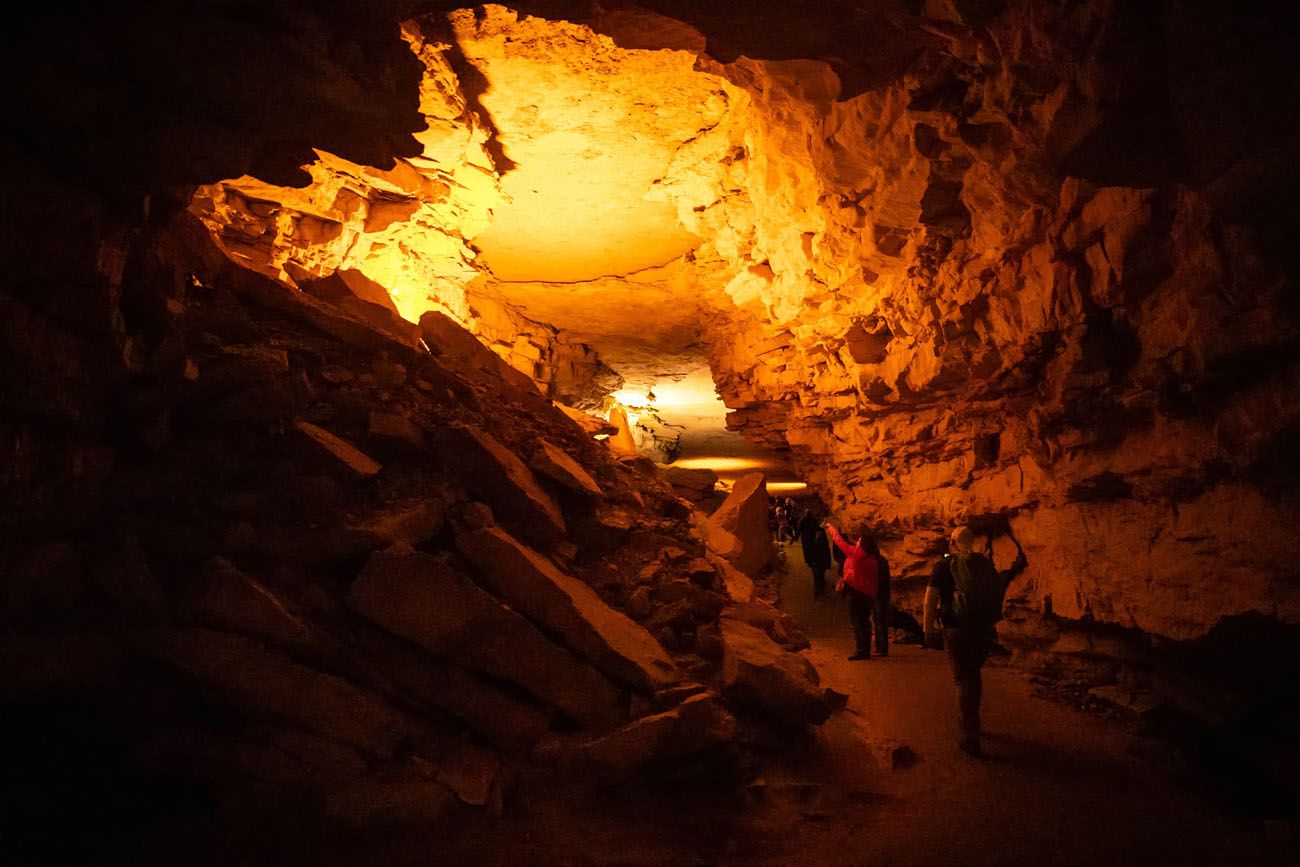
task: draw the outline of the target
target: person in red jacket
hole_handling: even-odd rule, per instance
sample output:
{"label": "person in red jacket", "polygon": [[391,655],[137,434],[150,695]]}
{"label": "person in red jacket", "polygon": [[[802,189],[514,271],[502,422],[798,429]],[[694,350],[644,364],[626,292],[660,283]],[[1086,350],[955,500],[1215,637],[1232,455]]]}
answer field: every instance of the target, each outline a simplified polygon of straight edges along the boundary
{"label": "person in red jacket", "polygon": [[871,554],[869,533],[865,527],[859,528],[851,542],[845,539],[832,524],[826,523],[826,529],[832,542],[845,556],[842,575],[836,587],[837,592],[842,592],[848,599],[850,618],[855,632],[856,650],[849,660],[865,660],[871,657],[872,618],[879,577],[879,561]]}

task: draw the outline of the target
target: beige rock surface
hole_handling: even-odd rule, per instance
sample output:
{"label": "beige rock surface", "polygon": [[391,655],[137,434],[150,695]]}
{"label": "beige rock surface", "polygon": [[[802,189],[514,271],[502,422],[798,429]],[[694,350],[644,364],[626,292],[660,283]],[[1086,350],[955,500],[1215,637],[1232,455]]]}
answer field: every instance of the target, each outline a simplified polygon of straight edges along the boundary
{"label": "beige rock surface", "polygon": [[765,487],[766,477],[761,473],[750,473],[738,479],[726,499],[699,527],[707,546],[742,572],[751,576],[756,575],[769,565],[774,553],[768,521],[768,498]]}

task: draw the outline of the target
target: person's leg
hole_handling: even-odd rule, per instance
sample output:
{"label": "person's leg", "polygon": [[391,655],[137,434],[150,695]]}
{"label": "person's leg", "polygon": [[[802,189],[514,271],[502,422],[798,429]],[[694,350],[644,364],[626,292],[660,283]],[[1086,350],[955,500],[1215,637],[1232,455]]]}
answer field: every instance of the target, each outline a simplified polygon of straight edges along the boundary
{"label": "person's leg", "polygon": [[813,564],[810,568],[812,573],[814,585],[814,597],[819,598],[825,594],[825,583],[826,571],[825,567],[819,564]]}
{"label": "person's leg", "polygon": [[944,629],[944,641],[958,692],[958,718],[961,735],[959,744],[963,750],[978,755],[981,750],[979,744],[981,684],[980,667],[983,661],[980,655],[978,636],[962,629]]}
{"label": "person's leg", "polygon": [[889,595],[889,589],[882,586],[875,600],[874,606],[875,649],[878,656],[888,656],[888,626],[890,606]]}
{"label": "person's leg", "polygon": [[855,634],[856,650],[852,658],[869,658],[871,643],[871,615],[870,610],[871,602],[870,598],[848,586],[845,591],[848,600],[850,617]]}

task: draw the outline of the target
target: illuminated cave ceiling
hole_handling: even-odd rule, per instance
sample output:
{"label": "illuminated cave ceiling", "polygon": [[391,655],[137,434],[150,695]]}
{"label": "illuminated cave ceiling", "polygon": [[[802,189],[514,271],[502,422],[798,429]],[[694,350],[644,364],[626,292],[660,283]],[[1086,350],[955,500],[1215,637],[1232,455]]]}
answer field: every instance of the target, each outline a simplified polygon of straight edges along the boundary
{"label": "illuminated cave ceiling", "polygon": [[[320,154],[309,187],[293,191],[242,178],[201,187],[191,205],[234,259],[297,286],[337,272],[352,289],[416,319],[427,309],[445,310],[556,399],[591,406],[619,383],[591,352],[624,378],[626,398],[678,382],[701,383],[704,360],[731,413],[728,426],[784,452],[837,514],[884,528],[900,576],[917,575],[953,522],[974,519],[1023,543],[1034,566],[1018,589],[1027,605],[1182,638],[1203,633],[1225,614],[1257,610],[1300,616],[1268,576],[1290,573],[1291,519],[1251,480],[1254,463],[1297,418],[1292,373],[1267,367],[1221,392],[1216,385],[1241,353],[1283,359],[1296,331],[1279,300],[1282,282],[1241,230],[1219,223],[1208,188],[1172,185],[1158,155],[1112,130],[1117,105],[1150,95],[1109,90],[1127,50],[1124,11],[1086,3],[1067,15],[1019,3],[976,27],[953,4],[937,3],[881,41],[892,68],[847,92],[831,64],[813,59],[710,58],[698,33],[653,13],[625,9],[578,24],[530,18],[493,5],[405,23],[404,35],[424,64],[422,154],[383,171]],[[1208,591],[1197,559],[1213,558],[1232,598]],[[1147,119],[1174,139],[1193,126],[1164,116]],[[1179,105],[1192,105],[1196,84],[1174,81]],[[1187,407],[1213,400],[1214,425]],[[1177,602],[1202,595],[1215,603],[1189,608]]]}
{"label": "illuminated cave ceiling", "polygon": [[245,177],[200,189],[193,205],[237,260],[294,284],[338,272],[350,286],[382,287],[370,300],[391,298],[395,309],[414,322],[428,308],[446,311],[547,389],[562,374],[577,346],[589,347],[624,380],[630,404],[675,393],[677,401],[659,401],[666,422],[720,429],[725,408],[714,394],[701,341],[703,291],[718,289],[725,267],[679,219],[681,188],[700,183],[698,162],[731,163],[741,135],[728,111],[740,92],[718,77],[695,70],[697,54],[678,50],[626,50],[583,26],[516,15],[498,6],[407,24],[407,38],[428,68],[420,104],[428,120],[423,154],[387,171],[352,165],[325,153],[309,170],[315,183],[303,190],[278,189]]}

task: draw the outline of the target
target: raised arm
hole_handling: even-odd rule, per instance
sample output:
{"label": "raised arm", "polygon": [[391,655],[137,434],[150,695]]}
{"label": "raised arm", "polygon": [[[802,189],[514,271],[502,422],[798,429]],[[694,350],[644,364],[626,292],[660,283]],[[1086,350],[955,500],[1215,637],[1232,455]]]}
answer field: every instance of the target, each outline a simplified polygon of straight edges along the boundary
{"label": "raised arm", "polygon": [[856,550],[856,546],[851,546],[846,542],[833,525],[827,523],[826,528],[829,536],[834,545],[837,546],[847,557]]}

